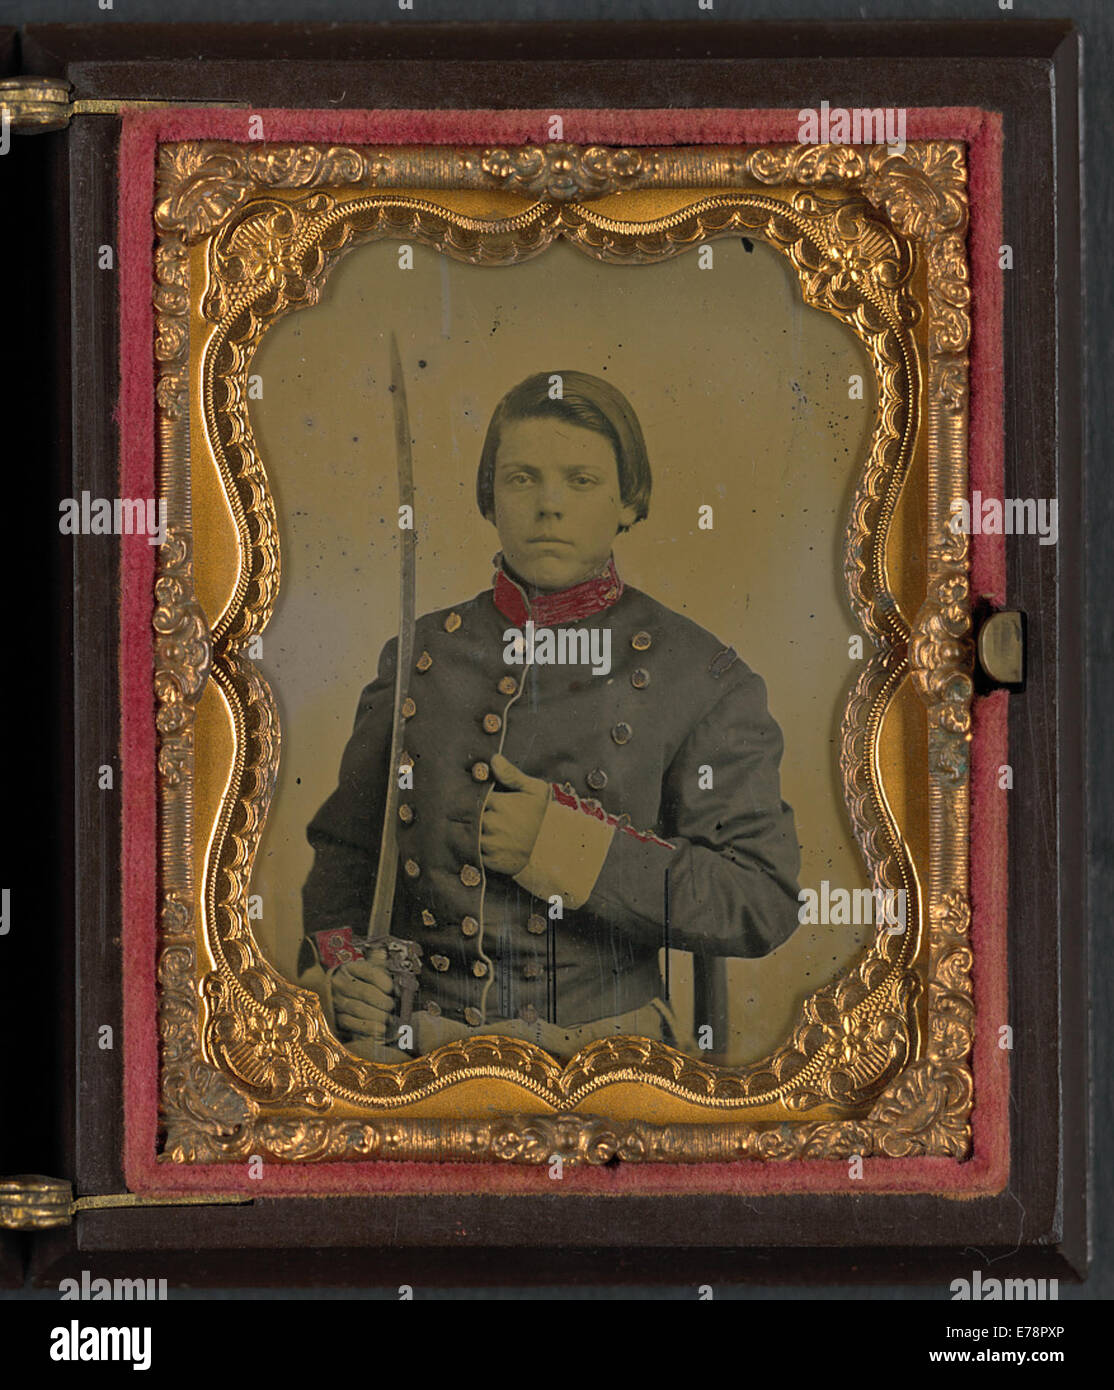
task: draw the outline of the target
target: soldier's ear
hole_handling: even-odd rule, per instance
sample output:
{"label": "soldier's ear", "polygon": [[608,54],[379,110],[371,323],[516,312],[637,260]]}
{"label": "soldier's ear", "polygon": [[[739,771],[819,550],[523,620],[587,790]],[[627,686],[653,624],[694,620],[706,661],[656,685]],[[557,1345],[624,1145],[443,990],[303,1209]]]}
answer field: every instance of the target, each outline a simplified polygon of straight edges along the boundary
{"label": "soldier's ear", "polygon": [[619,524],[618,533],[629,530],[638,518],[638,510],[636,506],[632,505],[625,505],[620,509],[619,518]]}

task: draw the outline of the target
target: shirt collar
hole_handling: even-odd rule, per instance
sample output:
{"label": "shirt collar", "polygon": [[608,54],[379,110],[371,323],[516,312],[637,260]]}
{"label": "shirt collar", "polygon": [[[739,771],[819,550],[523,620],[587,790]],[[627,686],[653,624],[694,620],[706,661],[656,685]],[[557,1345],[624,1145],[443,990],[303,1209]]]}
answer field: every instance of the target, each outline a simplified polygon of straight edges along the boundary
{"label": "shirt collar", "polygon": [[498,567],[493,580],[493,601],[499,612],[517,627],[523,627],[528,619],[538,626],[553,626],[586,618],[612,607],[622,595],[625,587],[611,558],[603,573],[564,590],[530,594],[526,587],[508,575],[501,553],[494,558]]}

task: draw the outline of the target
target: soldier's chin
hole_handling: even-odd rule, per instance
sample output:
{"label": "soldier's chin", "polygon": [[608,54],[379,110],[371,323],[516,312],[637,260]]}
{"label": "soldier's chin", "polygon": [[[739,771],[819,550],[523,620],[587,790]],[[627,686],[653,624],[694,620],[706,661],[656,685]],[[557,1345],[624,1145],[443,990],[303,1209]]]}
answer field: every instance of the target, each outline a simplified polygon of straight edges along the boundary
{"label": "soldier's chin", "polygon": [[570,587],[588,576],[581,561],[569,555],[544,554],[525,557],[520,565],[513,565],[516,571],[529,585],[540,590],[555,591]]}

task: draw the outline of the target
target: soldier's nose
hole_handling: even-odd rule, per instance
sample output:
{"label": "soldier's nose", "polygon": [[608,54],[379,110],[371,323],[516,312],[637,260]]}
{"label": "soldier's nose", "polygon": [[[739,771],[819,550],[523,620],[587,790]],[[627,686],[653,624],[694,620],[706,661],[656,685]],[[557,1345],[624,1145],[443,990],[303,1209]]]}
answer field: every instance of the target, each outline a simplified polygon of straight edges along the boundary
{"label": "soldier's nose", "polygon": [[558,513],[563,509],[564,495],[564,489],[558,485],[549,485],[539,490],[538,503],[539,509],[549,514]]}

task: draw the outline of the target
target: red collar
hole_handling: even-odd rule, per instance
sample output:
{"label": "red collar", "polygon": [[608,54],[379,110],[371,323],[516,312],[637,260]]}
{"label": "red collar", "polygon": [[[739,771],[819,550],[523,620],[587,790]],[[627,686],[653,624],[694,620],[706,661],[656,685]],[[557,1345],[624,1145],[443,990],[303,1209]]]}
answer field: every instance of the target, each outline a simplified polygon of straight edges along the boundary
{"label": "red collar", "polygon": [[517,627],[523,627],[528,618],[538,626],[552,626],[589,617],[610,607],[621,597],[624,587],[615,567],[614,560],[610,560],[606,573],[561,591],[538,593],[531,599],[524,588],[508,576],[502,566],[496,571],[493,583],[493,600],[497,609]]}

